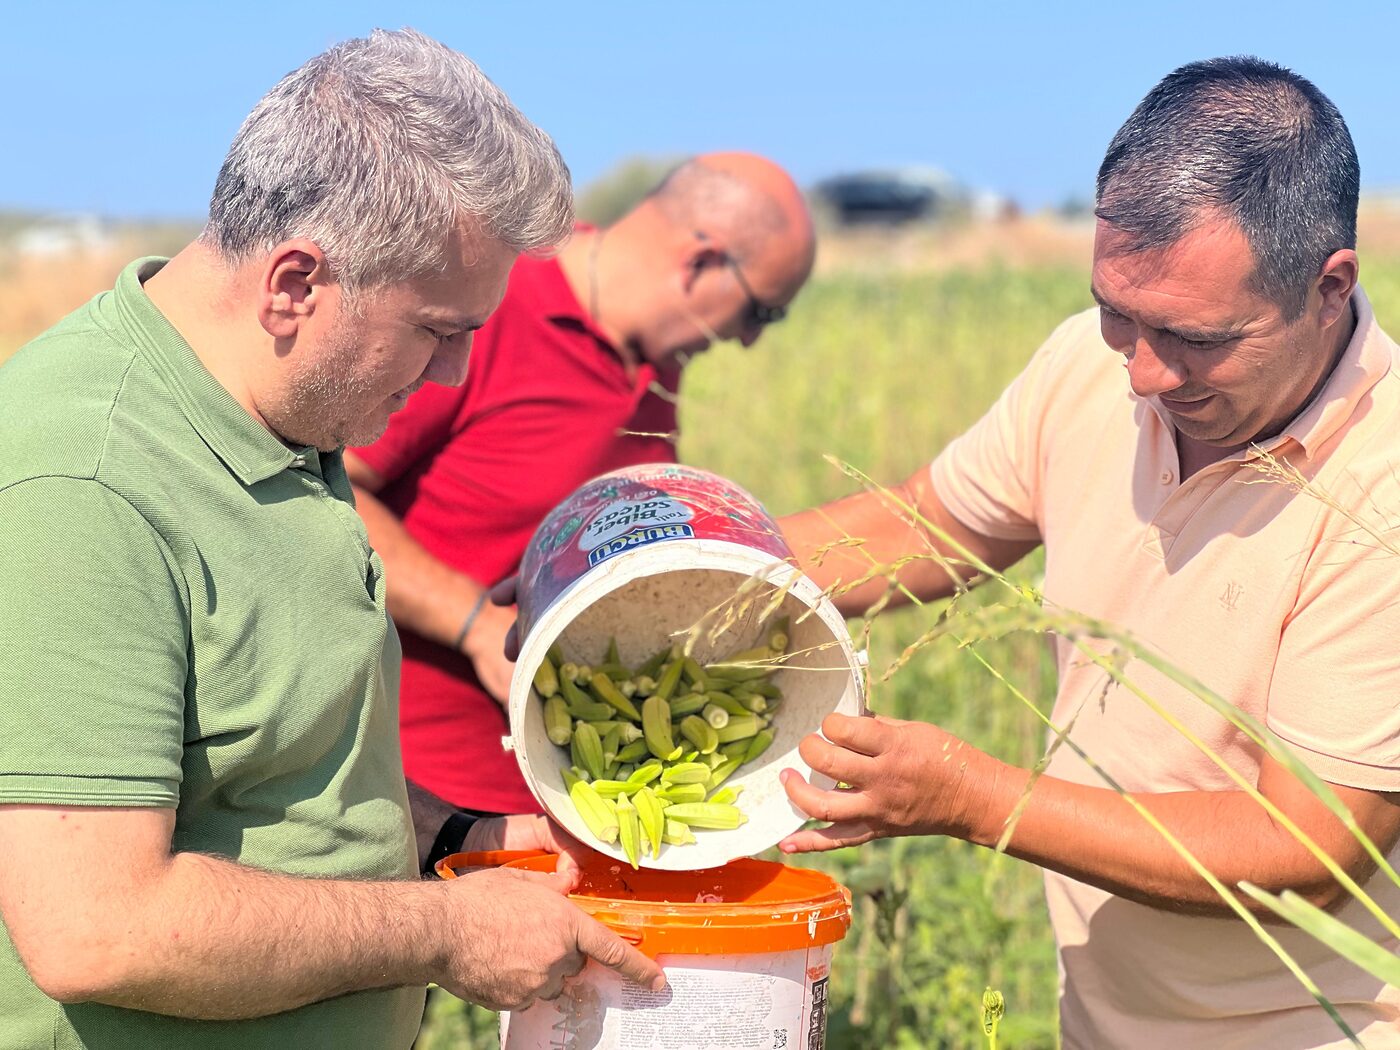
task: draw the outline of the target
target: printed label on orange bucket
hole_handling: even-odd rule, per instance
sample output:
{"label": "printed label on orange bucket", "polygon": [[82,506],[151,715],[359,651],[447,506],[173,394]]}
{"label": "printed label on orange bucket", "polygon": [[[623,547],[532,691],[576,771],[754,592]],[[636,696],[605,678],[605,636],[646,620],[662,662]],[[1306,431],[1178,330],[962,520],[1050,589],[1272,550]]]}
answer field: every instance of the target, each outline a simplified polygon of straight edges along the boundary
{"label": "printed label on orange bucket", "polygon": [[[593,963],[568,983],[561,997],[502,1018],[502,1050],[650,1050],[659,1046],[679,1050],[768,1050],[773,1047],[821,1050],[825,1043],[827,985],[833,948],[850,926],[850,897],[844,888],[820,872],[746,859],[718,869],[682,873],[636,872],[602,859],[585,869],[583,881],[573,899],[585,910],[659,960],[667,971],[668,989],[654,994]],[[554,859],[547,856],[513,862],[515,866],[548,871]]]}
{"label": "printed label on orange bucket", "polygon": [[518,593],[522,647],[510,689],[510,742],[527,784],[550,816],[583,842],[632,866],[680,871],[712,867],[768,849],[805,820],[788,801],[776,775],[787,766],[811,775],[796,747],[833,710],[856,715],[864,710],[860,661],[841,617],[817,585],[795,569],[779,529],[759,503],[738,485],[707,472],[671,464],[650,464],[618,471],[586,483],[547,515],[522,560]]}

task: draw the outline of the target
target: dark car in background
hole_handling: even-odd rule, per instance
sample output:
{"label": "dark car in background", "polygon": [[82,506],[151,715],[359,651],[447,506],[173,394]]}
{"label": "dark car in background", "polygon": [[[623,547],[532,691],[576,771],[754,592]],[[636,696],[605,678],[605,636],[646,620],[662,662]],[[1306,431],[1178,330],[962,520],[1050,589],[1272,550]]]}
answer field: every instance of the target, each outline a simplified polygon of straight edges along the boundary
{"label": "dark car in background", "polygon": [[860,172],[837,175],[818,182],[812,190],[817,202],[842,224],[874,223],[894,224],[939,218],[966,204],[967,193],[949,176],[935,169],[910,168]]}

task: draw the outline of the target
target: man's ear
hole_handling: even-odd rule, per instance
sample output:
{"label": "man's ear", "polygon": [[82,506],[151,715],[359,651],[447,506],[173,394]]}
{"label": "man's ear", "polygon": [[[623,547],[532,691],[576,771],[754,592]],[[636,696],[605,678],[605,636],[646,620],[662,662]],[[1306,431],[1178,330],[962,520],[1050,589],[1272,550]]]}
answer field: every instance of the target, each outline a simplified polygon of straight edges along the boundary
{"label": "man's ear", "polygon": [[325,295],[324,289],[330,284],[330,275],[324,252],[312,240],[300,238],[281,242],[268,256],[259,278],[257,293],[258,319],[265,331],[275,339],[294,338],[305,320],[311,317]]}
{"label": "man's ear", "polygon": [[1323,328],[1328,328],[1343,316],[1358,283],[1359,265],[1357,254],[1353,249],[1342,249],[1333,253],[1325,262],[1316,282],[1321,301],[1319,320]]}
{"label": "man's ear", "polygon": [[688,293],[702,272],[708,269],[724,266],[727,256],[725,249],[702,231],[695,231],[692,240],[687,246],[683,259],[682,287]]}

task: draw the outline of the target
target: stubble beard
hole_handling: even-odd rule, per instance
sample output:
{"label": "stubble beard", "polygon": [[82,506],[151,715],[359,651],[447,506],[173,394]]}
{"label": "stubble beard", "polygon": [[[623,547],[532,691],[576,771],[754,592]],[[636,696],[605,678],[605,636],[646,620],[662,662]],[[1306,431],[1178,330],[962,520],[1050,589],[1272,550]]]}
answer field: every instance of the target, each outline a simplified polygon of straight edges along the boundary
{"label": "stubble beard", "polygon": [[357,342],[347,319],[330,334],[331,347],[303,369],[290,377],[286,396],[280,405],[281,426],[273,426],[285,440],[294,444],[312,446],[324,451],[373,443],[387,427],[387,413],[382,420],[367,407],[374,398],[371,382],[355,368],[363,364],[364,348]]}

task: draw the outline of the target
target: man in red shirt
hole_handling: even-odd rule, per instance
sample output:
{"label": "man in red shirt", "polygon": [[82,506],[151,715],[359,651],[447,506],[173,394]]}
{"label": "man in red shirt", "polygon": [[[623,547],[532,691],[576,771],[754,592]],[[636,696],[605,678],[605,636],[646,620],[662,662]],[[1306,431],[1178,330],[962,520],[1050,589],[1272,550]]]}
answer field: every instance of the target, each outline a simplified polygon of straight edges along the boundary
{"label": "man in red shirt", "polygon": [[580,483],[603,472],[638,463],[674,460],[680,371],[687,360],[719,339],[755,343],[765,325],[780,319],[812,269],[815,234],[801,192],[785,171],[750,153],[700,156],[681,165],[636,208],[607,229],[582,228],[556,258],[520,258],[502,304],[476,337],[464,386],[425,387],[395,416],[379,442],[346,453],[345,460],[370,537],[385,563],[391,610],[404,647],[400,713],[404,763],[416,806],[504,813],[539,812],[511,756],[500,748],[512,665],[503,655],[503,638],[515,615],[484,600],[489,587],[515,572],[529,538],[546,513]]}

